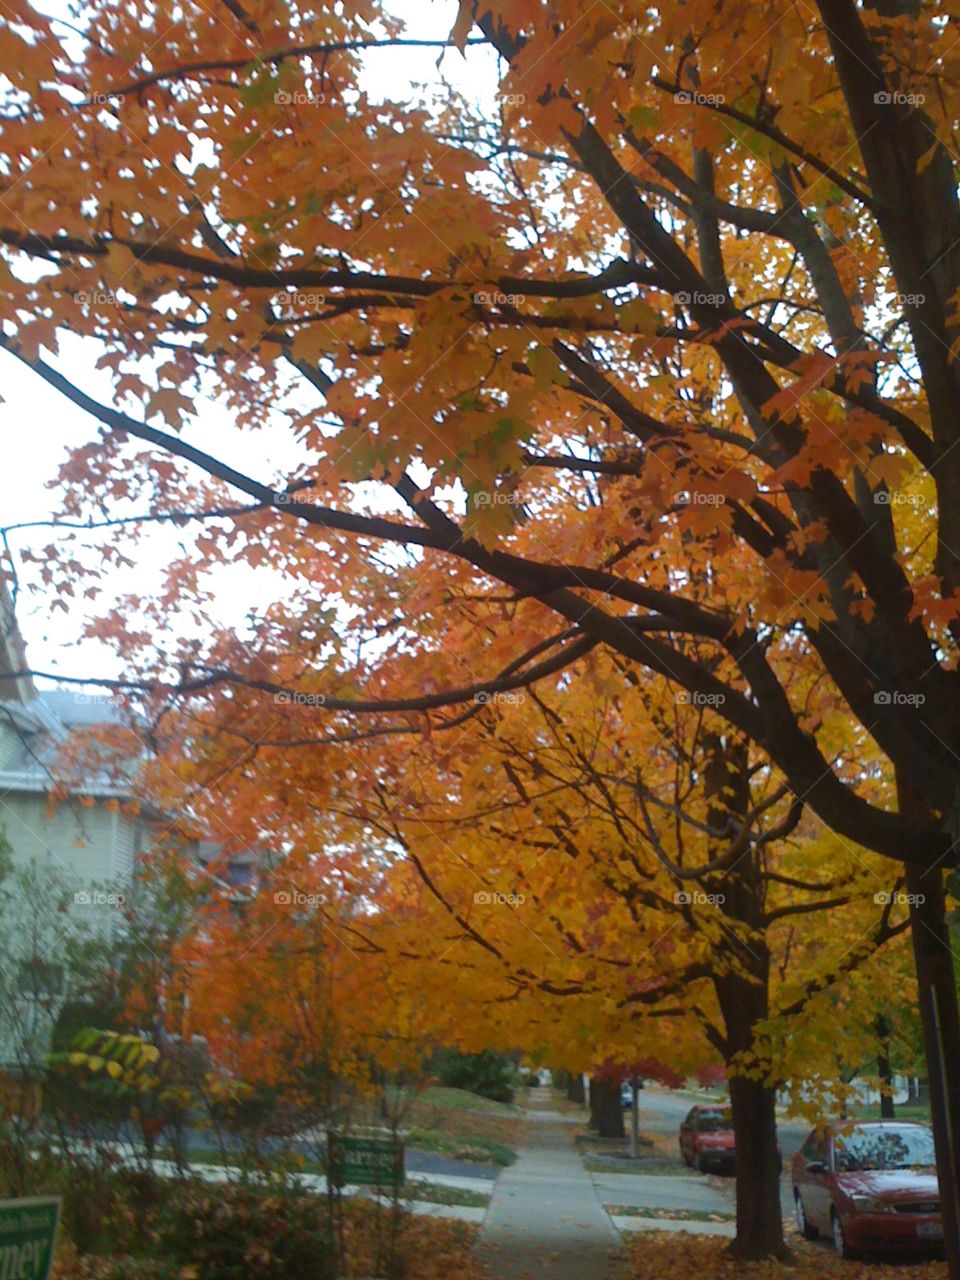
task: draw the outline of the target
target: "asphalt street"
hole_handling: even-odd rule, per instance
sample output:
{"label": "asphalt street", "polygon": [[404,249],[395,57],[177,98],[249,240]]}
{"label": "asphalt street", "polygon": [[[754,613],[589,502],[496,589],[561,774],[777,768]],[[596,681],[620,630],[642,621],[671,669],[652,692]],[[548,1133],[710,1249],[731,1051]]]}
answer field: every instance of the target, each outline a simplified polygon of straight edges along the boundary
{"label": "asphalt street", "polygon": [[[681,1121],[693,1105],[710,1101],[709,1095],[694,1099],[689,1093],[681,1093],[657,1086],[647,1085],[639,1094],[638,1119],[641,1132],[664,1134],[677,1138]],[[783,1158],[783,1173],[781,1179],[781,1203],[784,1216],[793,1215],[793,1201],[790,1177],[790,1161],[810,1132],[810,1126],[804,1122],[786,1120],[778,1122],[778,1136]],[[730,1177],[727,1181],[732,1201],[734,1194],[734,1180]],[[670,1197],[669,1185],[664,1185],[663,1193]],[[678,1199],[684,1192],[678,1184],[676,1191]],[[684,1204],[677,1203],[676,1208],[685,1207],[687,1202],[684,1197]],[[668,1184],[674,1179],[662,1179],[663,1184]]]}

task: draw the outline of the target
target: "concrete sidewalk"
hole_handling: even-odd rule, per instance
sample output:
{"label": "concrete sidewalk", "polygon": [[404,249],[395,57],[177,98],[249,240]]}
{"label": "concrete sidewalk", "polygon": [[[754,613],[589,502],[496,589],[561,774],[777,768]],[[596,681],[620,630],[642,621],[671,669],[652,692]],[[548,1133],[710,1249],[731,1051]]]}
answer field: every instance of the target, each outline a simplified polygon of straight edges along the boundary
{"label": "concrete sidewalk", "polygon": [[592,1179],[599,1200],[605,1206],[619,1206],[642,1207],[659,1210],[690,1210],[706,1214],[723,1214],[731,1212],[735,1208],[734,1181],[730,1180],[729,1189],[719,1189],[701,1174],[686,1175],[612,1174],[593,1172]]}
{"label": "concrete sidewalk", "polygon": [[571,1145],[571,1120],[552,1110],[550,1089],[531,1089],[527,1139],[515,1164],[501,1174],[482,1229],[477,1251],[494,1280],[621,1280],[622,1244],[597,1196],[592,1181]]}

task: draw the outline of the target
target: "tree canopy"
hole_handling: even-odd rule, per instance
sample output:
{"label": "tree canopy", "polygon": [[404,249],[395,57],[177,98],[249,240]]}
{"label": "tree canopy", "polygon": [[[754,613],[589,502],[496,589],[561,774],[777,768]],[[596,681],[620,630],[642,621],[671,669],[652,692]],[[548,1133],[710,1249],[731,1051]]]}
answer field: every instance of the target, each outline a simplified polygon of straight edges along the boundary
{"label": "tree canopy", "polygon": [[[653,723],[647,688],[706,714],[719,758],[735,743],[792,815],[843,860],[867,850],[905,863],[930,938],[914,925],[929,1051],[941,999],[956,1116],[960,1116],[960,1035],[943,915],[942,867],[953,864],[960,823],[957,642],[960,637],[960,374],[957,367],[960,213],[954,169],[959,50],[956,5],[903,0],[637,5],[462,0],[430,41],[408,35],[404,17],[372,1],[317,8],[279,0],[96,5],[71,26],[18,0],[0,18],[6,76],[0,144],[1,344],[96,424],[60,474],[64,503],[50,545],[17,546],[60,607],[92,599],[88,632],[115,644],[127,673],[115,684],[141,692],[172,781],[231,798],[233,820],[294,814],[282,838],[311,851],[317,832],[303,779],[316,781],[316,807],[369,824],[370,802],[422,769],[454,813],[465,776],[484,794],[484,767],[446,763],[482,740],[475,726],[512,721],[510,698],[569,695],[569,750],[595,728],[596,705],[617,709],[597,727],[613,755],[637,722]],[[157,524],[186,531],[166,575],[112,608],[96,608],[99,579],[132,562]],[[427,45],[438,53],[437,81],[396,100],[370,82],[371,61]],[[251,616],[240,631],[217,623],[215,575],[232,571],[250,588]],[[111,391],[58,355],[66,332],[84,339]],[[533,772],[562,712],[523,720]],[[443,69],[463,57],[477,88],[452,88]],[[371,845],[357,864],[375,884],[382,852]],[[205,406],[214,398],[233,414],[226,437]],[[946,1233],[960,1275],[960,1211]]]}

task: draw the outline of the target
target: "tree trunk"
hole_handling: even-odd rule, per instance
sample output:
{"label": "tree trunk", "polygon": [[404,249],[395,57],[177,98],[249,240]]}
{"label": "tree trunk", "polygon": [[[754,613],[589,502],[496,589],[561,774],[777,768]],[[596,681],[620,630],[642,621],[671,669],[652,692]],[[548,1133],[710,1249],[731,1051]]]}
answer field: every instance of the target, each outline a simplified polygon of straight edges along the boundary
{"label": "tree trunk", "polygon": [[737,1150],[737,1236],[730,1250],[736,1258],[752,1260],[773,1256],[784,1258],[790,1255],[784,1244],[779,1181],[779,1157],[776,1134],[775,1089],[762,1082],[732,1074],[729,1083]]}
{"label": "tree trunk", "polygon": [[569,1101],[576,1103],[582,1106],[585,1102],[585,1091],[583,1077],[582,1073],[571,1073],[566,1088],[566,1095]]}
{"label": "tree trunk", "polygon": [[736,1147],[736,1193],[737,1235],[731,1246],[732,1256],[744,1260],[758,1260],[771,1257],[789,1258],[790,1254],[784,1243],[780,1193],[780,1160],[777,1141],[775,1084],[737,1074],[737,1054],[755,1049],[754,1026],[766,1016],[767,981],[752,981],[745,974],[730,973],[716,977],[715,983],[724,1019],[727,1041],[726,1058],[730,1072],[728,1079]]}
{"label": "tree trunk", "polygon": [[590,1085],[591,1126],[595,1127],[600,1137],[611,1138],[621,1138],[626,1135],[623,1120],[623,1111],[620,1099],[620,1088],[618,1083],[592,1077]]}
{"label": "tree trunk", "polygon": [[[714,971],[713,980],[724,1025],[722,1048],[727,1069],[736,1146],[737,1233],[729,1251],[740,1260],[792,1257],[783,1240],[775,1105],[776,1083],[736,1074],[741,1055],[751,1055],[759,1049],[762,1069],[762,1047],[757,1044],[755,1029],[769,1017],[770,962],[765,933],[762,870],[759,858],[747,855],[715,880],[718,908],[731,923],[727,928],[732,966]],[[720,829],[732,818],[742,821],[751,808],[747,751],[742,743],[714,738],[712,755],[704,775],[707,794],[717,799],[711,810],[711,821]]]}
{"label": "tree trunk", "polygon": [[889,1055],[889,1024],[882,1014],[876,1020],[876,1030],[880,1045],[877,1066],[881,1084],[880,1097],[880,1110],[881,1120],[895,1120],[894,1087],[893,1075]]}
{"label": "tree trunk", "polygon": [[931,1116],[937,1159],[937,1168],[949,1280],[960,1280],[960,1095],[960,1017],[950,943],[945,918],[945,900],[941,867],[937,866],[925,871],[908,864],[906,872],[907,891],[910,896],[912,936],[929,1085]]}

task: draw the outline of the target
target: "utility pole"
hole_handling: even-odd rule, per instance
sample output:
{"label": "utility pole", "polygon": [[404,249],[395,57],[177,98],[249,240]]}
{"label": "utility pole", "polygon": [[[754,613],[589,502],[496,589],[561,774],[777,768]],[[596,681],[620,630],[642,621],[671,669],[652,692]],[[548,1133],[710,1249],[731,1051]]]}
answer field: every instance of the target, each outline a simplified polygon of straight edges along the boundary
{"label": "utility pole", "polygon": [[631,1123],[630,1146],[630,1157],[636,1160],[638,1153],[638,1080],[637,1076],[632,1076],[630,1081],[631,1087]]}

